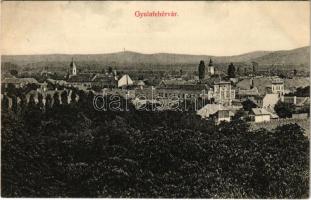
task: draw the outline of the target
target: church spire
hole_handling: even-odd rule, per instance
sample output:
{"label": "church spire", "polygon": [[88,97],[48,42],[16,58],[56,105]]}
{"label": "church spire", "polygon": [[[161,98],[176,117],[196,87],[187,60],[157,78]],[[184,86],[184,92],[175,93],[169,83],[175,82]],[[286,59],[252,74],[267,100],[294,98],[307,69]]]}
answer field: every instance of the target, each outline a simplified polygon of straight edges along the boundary
{"label": "church spire", "polygon": [[208,66],[213,66],[213,62],[211,58],[210,59]]}
{"label": "church spire", "polygon": [[70,64],[70,71],[71,75],[75,76],[76,74],[77,76],[77,69],[75,64],[74,61],[73,57],[72,56],[72,60]]}
{"label": "church spire", "polygon": [[210,58],[209,64],[208,65],[208,69],[209,75],[214,75],[215,73],[215,69],[214,68],[212,59]]}

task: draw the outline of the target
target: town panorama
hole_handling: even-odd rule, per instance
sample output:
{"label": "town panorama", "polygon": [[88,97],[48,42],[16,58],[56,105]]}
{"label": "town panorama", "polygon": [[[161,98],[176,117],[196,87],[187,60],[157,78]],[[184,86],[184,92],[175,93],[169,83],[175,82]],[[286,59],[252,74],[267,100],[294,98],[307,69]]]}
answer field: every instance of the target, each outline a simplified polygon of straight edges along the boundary
{"label": "town panorama", "polygon": [[161,198],[284,199],[308,198],[310,190],[310,153],[310,85],[309,2],[223,2],[141,1],[137,2],[83,1],[58,2],[22,1],[4,1],[1,6],[1,113],[1,196],[7,198],[59,198]]}

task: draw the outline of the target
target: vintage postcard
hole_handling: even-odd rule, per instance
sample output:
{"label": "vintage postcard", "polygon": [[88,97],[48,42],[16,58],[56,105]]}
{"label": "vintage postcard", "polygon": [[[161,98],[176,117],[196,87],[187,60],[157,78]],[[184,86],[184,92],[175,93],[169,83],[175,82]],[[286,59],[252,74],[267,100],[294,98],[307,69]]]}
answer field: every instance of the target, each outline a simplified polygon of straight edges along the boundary
{"label": "vintage postcard", "polygon": [[1,197],[151,198],[233,198],[288,199],[309,197],[310,77],[310,7],[308,1],[148,1],[1,1]]}

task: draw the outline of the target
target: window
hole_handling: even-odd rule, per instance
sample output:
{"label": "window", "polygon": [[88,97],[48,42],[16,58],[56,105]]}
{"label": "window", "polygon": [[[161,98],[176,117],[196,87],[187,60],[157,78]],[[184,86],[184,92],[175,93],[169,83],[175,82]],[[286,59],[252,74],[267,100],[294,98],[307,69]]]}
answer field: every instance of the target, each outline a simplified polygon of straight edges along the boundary
{"label": "window", "polygon": [[229,99],[230,97],[230,96],[229,92],[226,92],[226,98]]}

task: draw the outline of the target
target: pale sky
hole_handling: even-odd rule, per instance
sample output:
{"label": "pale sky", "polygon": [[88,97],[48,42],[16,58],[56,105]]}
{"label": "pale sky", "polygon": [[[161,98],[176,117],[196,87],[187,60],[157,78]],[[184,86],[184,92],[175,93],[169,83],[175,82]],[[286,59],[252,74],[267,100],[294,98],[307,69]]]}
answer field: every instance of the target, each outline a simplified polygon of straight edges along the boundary
{"label": "pale sky", "polygon": [[[2,54],[40,54],[61,53],[74,54],[79,53],[83,54],[106,53],[123,51],[123,49],[145,53],[157,53],[161,52],[212,55],[234,55],[257,50],[286,50],[309,45],[310,11],[308,1],[300,2],[287,1],[283,2],[218,2],[129,2],[102,2],[98,1],[88,2],[59,2],[55,1],[45,2],[27,1],[11,2],[7,1],[1,3],[1,44]],[[152,17],[138,18],[134,16],[135,11],[174,11],[178,13],[178,17]]]}

